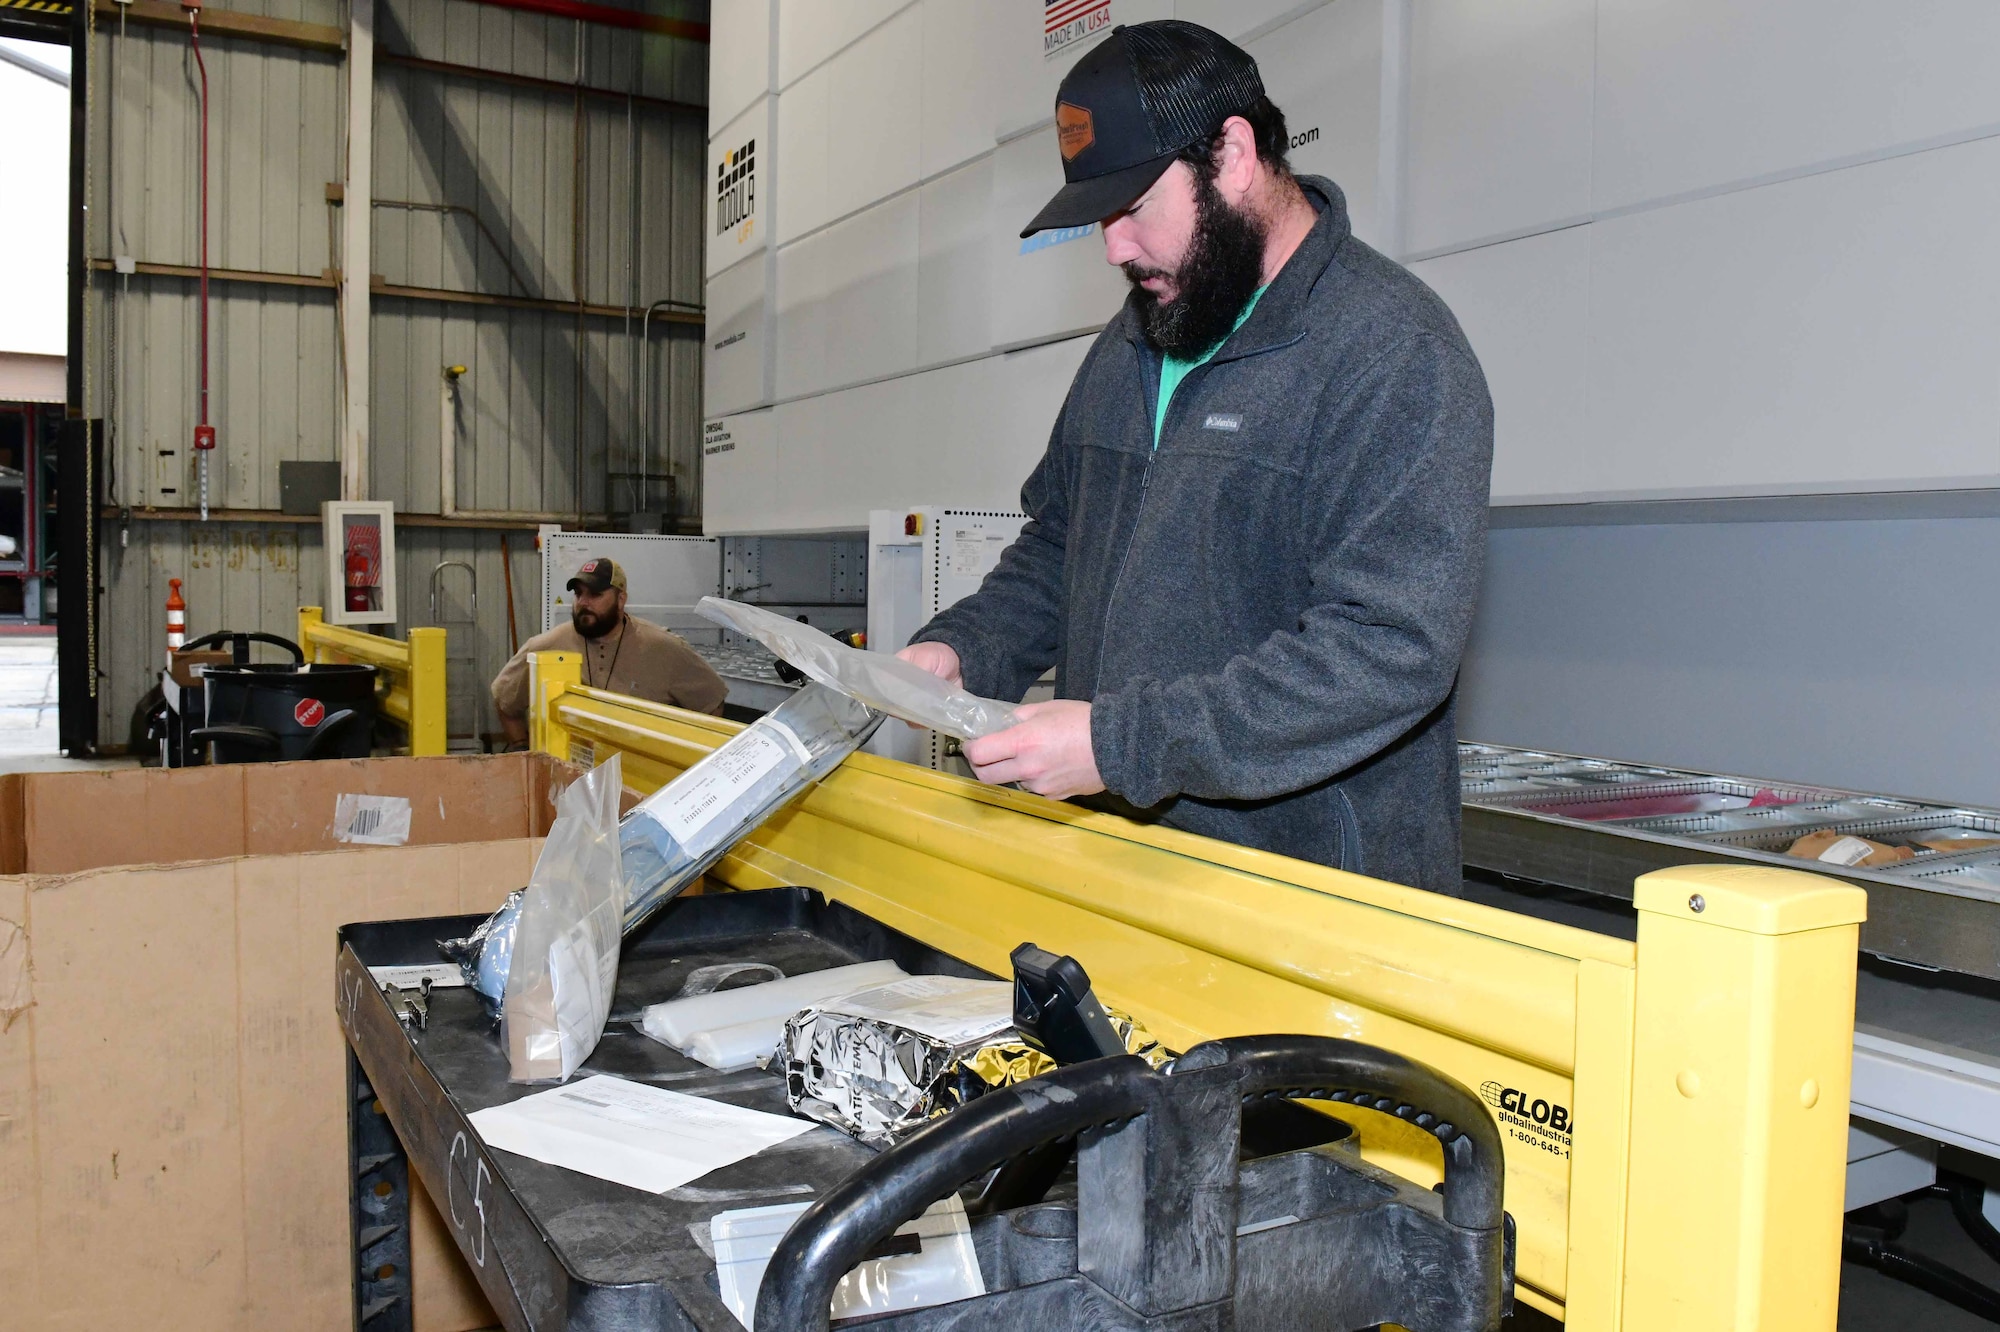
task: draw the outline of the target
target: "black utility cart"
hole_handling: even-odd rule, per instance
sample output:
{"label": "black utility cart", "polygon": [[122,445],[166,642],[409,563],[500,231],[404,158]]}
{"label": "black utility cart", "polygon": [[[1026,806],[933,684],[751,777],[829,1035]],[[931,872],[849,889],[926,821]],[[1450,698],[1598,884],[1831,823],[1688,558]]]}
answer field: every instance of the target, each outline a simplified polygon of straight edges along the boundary
{"label": "black utility cart", "polygon": [[[845,1323],[901,1332],[953,1329],[1360,1329],[1391,1321],[1417,1332],[1484,1332],[1511,1307],[1513,1237],[1502,1207],[1499,1136],[1479,1100],[1457,1083],[1380,1049],[1313,1036],[1240,1037],[1195,1047],[1164,1073],[1129,1055],[1089,1060],[978,1099],[879,1154],[826,1126],[657,1196],[486,1147],[466,1116],[540,1089],[511,1085],[497,1031],[471,989],[433,989],[422,1024],[398,1016],[408,996],[382,991],[367,968],[436,962],[436,940],[466,934],[477,917],[349,925],[340,932],[336,1006],[347,1040],[357,1327],[372,1332],[411,1327],[407,1192],[412,1168],[436,1201],[488,1299],[510,1330],[737,1332],[740,1326],[721,1300],[707,1234],[722,1210],[814,1200],[774,1253],[756,1305],[760,1332],[826,1329],[833,1285],[933,1202],[956,1191],[972,1202],[972,1231],[986,1296]],[[610,1026],[583,1073],[605,1073],[776,1114],[788,1112],[780,1072],[711,1070],[638,1033],[642,1005],[675,995],[694,968],[728,962],[768,962],[787,975],[884,958],[911,972],[982,978],[984,973],[809,889],[782,889],[681,898],[626,941]],[[1364,1164],[1337,1120],[1302,1146],[1262,1110],[1300,1098],[1353,1102],[1407,1118],[1442,1141],[1447,1175],[1437,1192]],[[979,1212],[979,1187],[998,1167],[1072,1141],[1076,1160],[1037,1201]]]}

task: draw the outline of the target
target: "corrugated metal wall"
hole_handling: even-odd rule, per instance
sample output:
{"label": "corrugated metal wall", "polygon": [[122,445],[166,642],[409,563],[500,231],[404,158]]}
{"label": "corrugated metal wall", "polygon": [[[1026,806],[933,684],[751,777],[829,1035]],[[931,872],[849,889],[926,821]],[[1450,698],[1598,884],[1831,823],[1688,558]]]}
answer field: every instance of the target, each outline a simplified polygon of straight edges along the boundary
{"label": "corrugated metal wall", "polygon": [[[316,524],[225,522],[133,522],[127,544],[114,521],[106,525],[103,561],[108,591],[104,665],[114,696],[100,723],[103,744],[124,742],[133,705],[156,680],[164,650],[164,606],[171,578],[182,579],[191,638],[219,629],[259,629],[293,638],[299,606],[327,603],[326,573],[321,529]],[[498,729],[485,690],[509,652],[506,588],[500,531],[408,526],[398,529],[398,599],[402,631],[413,625],[442,625],[449,633],[452,734],[467,738]],[[524,640],[539,631],[540,560],[531,531],[507,532],[519,637]],[[471,564],[472,574],[453,566],[432,577],[445,560]]]}
{"label": "corrugated metal wall", "polygon": [[[706,44],[448,0],[377,0],[372,269],[381,284],[622,307],[701,302],[704,116],[657,103],[706,104]],[[500,537],[509,527],[521,636],[533,633],[539,565],[531,517],[672,508],[685,522],[699,519],[700,329],[655,319],[646,351],[639,320],[376,294],[371,311],[371,495],[398,506],[400,632],[441,621],[453,630],[454,731],[495,730],[484,687],[509,651]],[[292,634],[297,606],[327,600],[318,523],[148,520],[143,510],[192,507],[197,337],[195,283],[183,277],[95,272],[89,312],[91,414],[107,418],[110,501],[140,514],[105,525],[103,742],[116,745],[160,665],[167,578],[185,580],[190,635],[225,627]],[[210,266],[328,283],[339,258],[340,209],[326,188],[344,177],[345,75],[342,57],[213,36],[203,41],[210,82]],[[211,281],[211,415],[220,433],[210,500],[215,510],[277,510],[281,460],[336,460],[342,358],[333,286]],[[93,69],[92,256],[179,266],[197,262],[197,101],[185,35],[100,19]],[[412,525],[440,508],[442,367],[462,363],[454,438],[458,508],[493,516],[487,529]],[[390,52],[622,94],[630,100],[446,74],[395,63]],[[344,26],[346,8],[332,0],[238,0],[228,7],[281,19]],[[477,572],[479,622],[470,624],[466,573],[447,570],[437,619],[431,609],[431,571],[443,560],[468,561]],[[651,13],[705,23],[706,0],[645,0]]]}

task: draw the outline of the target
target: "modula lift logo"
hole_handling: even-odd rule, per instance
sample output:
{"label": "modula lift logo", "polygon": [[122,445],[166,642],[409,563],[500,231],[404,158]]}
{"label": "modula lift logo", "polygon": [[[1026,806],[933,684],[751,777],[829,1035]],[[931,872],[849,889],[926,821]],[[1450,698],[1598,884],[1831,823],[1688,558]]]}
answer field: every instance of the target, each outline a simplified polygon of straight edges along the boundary
{"label": "modula lift logo", "polygon": [[749,225],[755,218],[755,142],[752,138],[738,148],[723,155],[717,163],[715,222],[715,234],[720,236],[741,225],[744,229],[738,241],[748,240]]}
{"label": "modula lift logo", "polygon": [[1044,0],[1044,59],[1052,58],[1077,41],[1108,30],[1112,22],[1112,0]]}
{"label": "modula lift logo", "polygon": [[1514,1140],[1559,1157],[1569,1157],[1575,1121],[1569,1108],[1490,1080],[1481,1085],[1482,1098],[1494,1109],[1506,1135]]}

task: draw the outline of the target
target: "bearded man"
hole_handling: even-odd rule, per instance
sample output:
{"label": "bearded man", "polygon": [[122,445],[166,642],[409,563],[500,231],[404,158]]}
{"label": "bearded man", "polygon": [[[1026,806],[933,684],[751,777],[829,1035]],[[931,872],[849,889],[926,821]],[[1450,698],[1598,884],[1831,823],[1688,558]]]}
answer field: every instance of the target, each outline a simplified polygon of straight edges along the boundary
{"label": "bearded man", "polygon": [[707,714],[720,714],[728,688],[719,675],[678,636],[661,627],[629,616],[625,610],[628,592],[625,572],[611,558],[599,557],[585,563],[565,586],[573,595],[571,622],[529,639],[507,662],[491,685],[491,696],[510,746],[526,742],[530,653],[554,651],[572,652],[582,656],[582,684]]}
{"label": "bearded man", "polygon": [[976,693],[1015,700],[1053,664],[1057,699],[1021,708],[1022,724],[964,746],[977,776],[1062,799],[1106,793],[1122,811],[1222,839],[1445,893],[1461,890],[1455,679],[1472,618],[1484,549],[1492,438],[1492,407],[1480,367],[1450,311],[1418,278],[1352,236],[1343,195],[1332,181],[1289,171],[1287,130],[1249,55],[1211,31],[1180,21],[1121,26],[1063,79],[1055,113],[1066,184],[1023,232],[1101,223],[1107,260],[1125,270],[1129,299],[1088,351],[1021,501],[1031,520],[975,594],[935,617],[900,655]]}

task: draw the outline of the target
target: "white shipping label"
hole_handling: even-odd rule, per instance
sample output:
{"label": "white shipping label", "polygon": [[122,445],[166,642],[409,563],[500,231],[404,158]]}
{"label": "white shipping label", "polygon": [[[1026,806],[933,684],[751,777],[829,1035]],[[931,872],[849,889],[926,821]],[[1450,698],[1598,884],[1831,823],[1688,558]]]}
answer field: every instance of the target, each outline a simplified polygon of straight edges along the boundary
{"label": "white shipping label", "polygon": [[1857,865],[1871,854],[1874,848],[1865,840],[1850,836],[1843,836],[1829,845],[1817,858],[1819,862],[1851,867]]}
{"label": "white shipping label", "polygon": [[953,529],[950,566],[951,575],[958,577],[982,577],[995,566],[1007,543],[1007,538],[999,533],[990,533],[978,528]]}
{"label": "white shipping label", "polygon": [[781,766],[798,763],[786,746],[763,729],[752,726],[698,763],[648,802],[649,811],[692,859],[698,859],[712,848],[723,829],[711,827],[731,809],[736,798]]}
{"label": "white shipping label", "polygon": [[1013,986],[1009,982],[920,975],[850,994],[824,1003],[822,1011],[885,1023],[957,1046],[1009,1029],[1013,1020]]}
{"label": "white shipping label", "polygon": [[349,843],[391,846],[400,846],[408,843],[411,827],[411,804],[406,797],[348,794],[339,794],[337,798],[333,829],[334,840]]}

